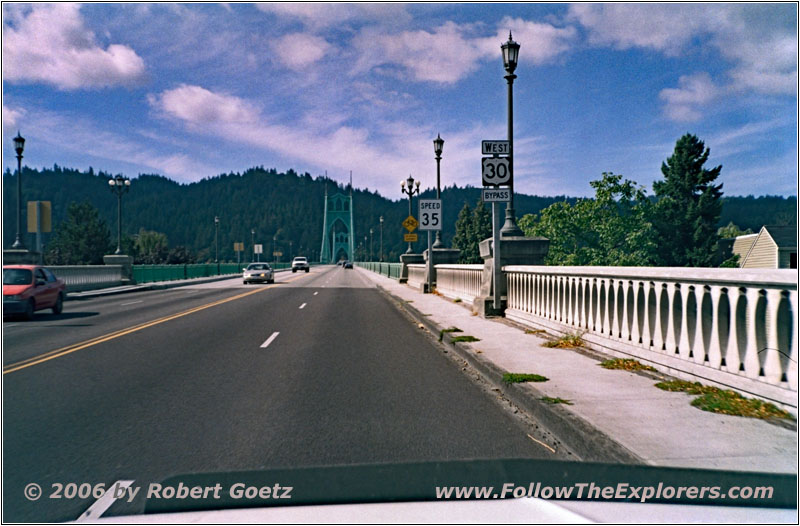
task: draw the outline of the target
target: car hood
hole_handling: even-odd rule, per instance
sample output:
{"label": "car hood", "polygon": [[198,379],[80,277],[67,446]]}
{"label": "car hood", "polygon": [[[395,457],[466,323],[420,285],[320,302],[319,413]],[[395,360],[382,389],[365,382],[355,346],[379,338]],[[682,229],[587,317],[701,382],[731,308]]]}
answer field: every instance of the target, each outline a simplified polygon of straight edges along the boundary
{"label": "car hood", "polygon": [[2,285],[3,295],[17,295],[21,294],[31,287],[30,283],[25,285]]}

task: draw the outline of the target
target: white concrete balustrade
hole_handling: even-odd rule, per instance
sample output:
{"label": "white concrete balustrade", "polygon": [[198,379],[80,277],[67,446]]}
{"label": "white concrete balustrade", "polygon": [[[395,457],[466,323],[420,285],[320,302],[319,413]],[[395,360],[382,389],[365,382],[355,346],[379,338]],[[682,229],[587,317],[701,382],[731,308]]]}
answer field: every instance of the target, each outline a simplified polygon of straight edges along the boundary
{"label": "white concrete balustrade", "polygon": [[481,283],[481,277],[483,265],[436,264],[436,290],[444,296],[453,299],[460,299],[463,301],[471,303],[480,293]]}
{"label": "white concrete balustrade", "polygon": [[426,282],[426,272],[427,272],[425,264],[408,264],[408,285],[415,287],[418,287]]}
{"label": "white concrete balustrade", "polygon": [[508,286],[506,317],[519,322],[564,332],[581,332],[585,341],[614,355],[633,357],[656,366],[662,371],[692,380],[704,380],[797,408],[798,300],[796,270],[632,267],[581,267],[507,266],[503,268]]}
{"label": "white concrete balustrade", "polygon": [[121,284],[123,278],[121,265],[75,265],[73,266],[48,266],[47,268],[52,271],[55,276],[65,281],[67,292],[76,292],[97,289],[107,287],[117,286]]}

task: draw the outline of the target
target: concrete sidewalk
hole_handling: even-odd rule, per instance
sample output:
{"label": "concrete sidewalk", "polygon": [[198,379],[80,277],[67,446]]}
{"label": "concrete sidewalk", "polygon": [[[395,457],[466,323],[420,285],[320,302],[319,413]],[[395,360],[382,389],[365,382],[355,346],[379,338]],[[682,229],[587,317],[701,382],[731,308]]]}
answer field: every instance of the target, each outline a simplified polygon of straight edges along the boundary
{"label": "concrete sidewalk", "polygon": [[[442,334],[442,339],[510,399],[556,436],[575,454],[584,460],[643,463],[664,466],[784,473],[797,473],[797,433],[795,424],[786,427],[756,419],[710,413],[691,406],[692,395],[658,389],[653,385],[664,375],[605,369],[599,366],[600,354],[542,347],[547,337],[528,333],[522,328],[501,318],[485,319],[473,315],[470,308],[433,294],[423,294],[390,278],[359,268],[360,273],[397,300],[398,304],[436,335],[443,329],[456,327],[464,332]],[[504,372],[538,374],[547,377],[549,381],[538,383],[504,384],[501,379]],[[574,405],[550,404],[539,400],[544,396],[569,400]],[[451,336],[471,335],[481,341],[451,343]]]}

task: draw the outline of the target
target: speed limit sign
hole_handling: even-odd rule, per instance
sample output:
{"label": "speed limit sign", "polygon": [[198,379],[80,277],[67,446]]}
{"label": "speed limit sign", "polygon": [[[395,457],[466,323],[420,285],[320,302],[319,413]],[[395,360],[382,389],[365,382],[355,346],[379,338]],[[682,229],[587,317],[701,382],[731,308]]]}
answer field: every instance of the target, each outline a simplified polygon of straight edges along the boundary
{"label": "speed limit sign", "polygon": [[482,178],[484,186],[491,186],[508,185],[511,181],[511,160],[507,157],[484,157],[482,160]]}
{"label": "speed limit sign", "polygon": [[419,230],[442,230],[442,201],[439,199],[419,199]]}

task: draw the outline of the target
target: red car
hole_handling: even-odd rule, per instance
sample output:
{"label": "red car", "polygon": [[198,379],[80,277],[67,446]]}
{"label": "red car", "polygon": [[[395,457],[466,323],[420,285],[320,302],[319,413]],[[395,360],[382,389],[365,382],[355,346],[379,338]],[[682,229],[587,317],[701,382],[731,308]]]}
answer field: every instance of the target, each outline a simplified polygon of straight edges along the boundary
{"label": "red car", "polygon": [[58,314],[62,312],[65,295],[65,282],[57,277],[48,269],[40,266],[32,265],[8,265],[3,267],[3,317],[21,313],[26,319],[31,319],[36,311],[51,308],[54,314]]}

